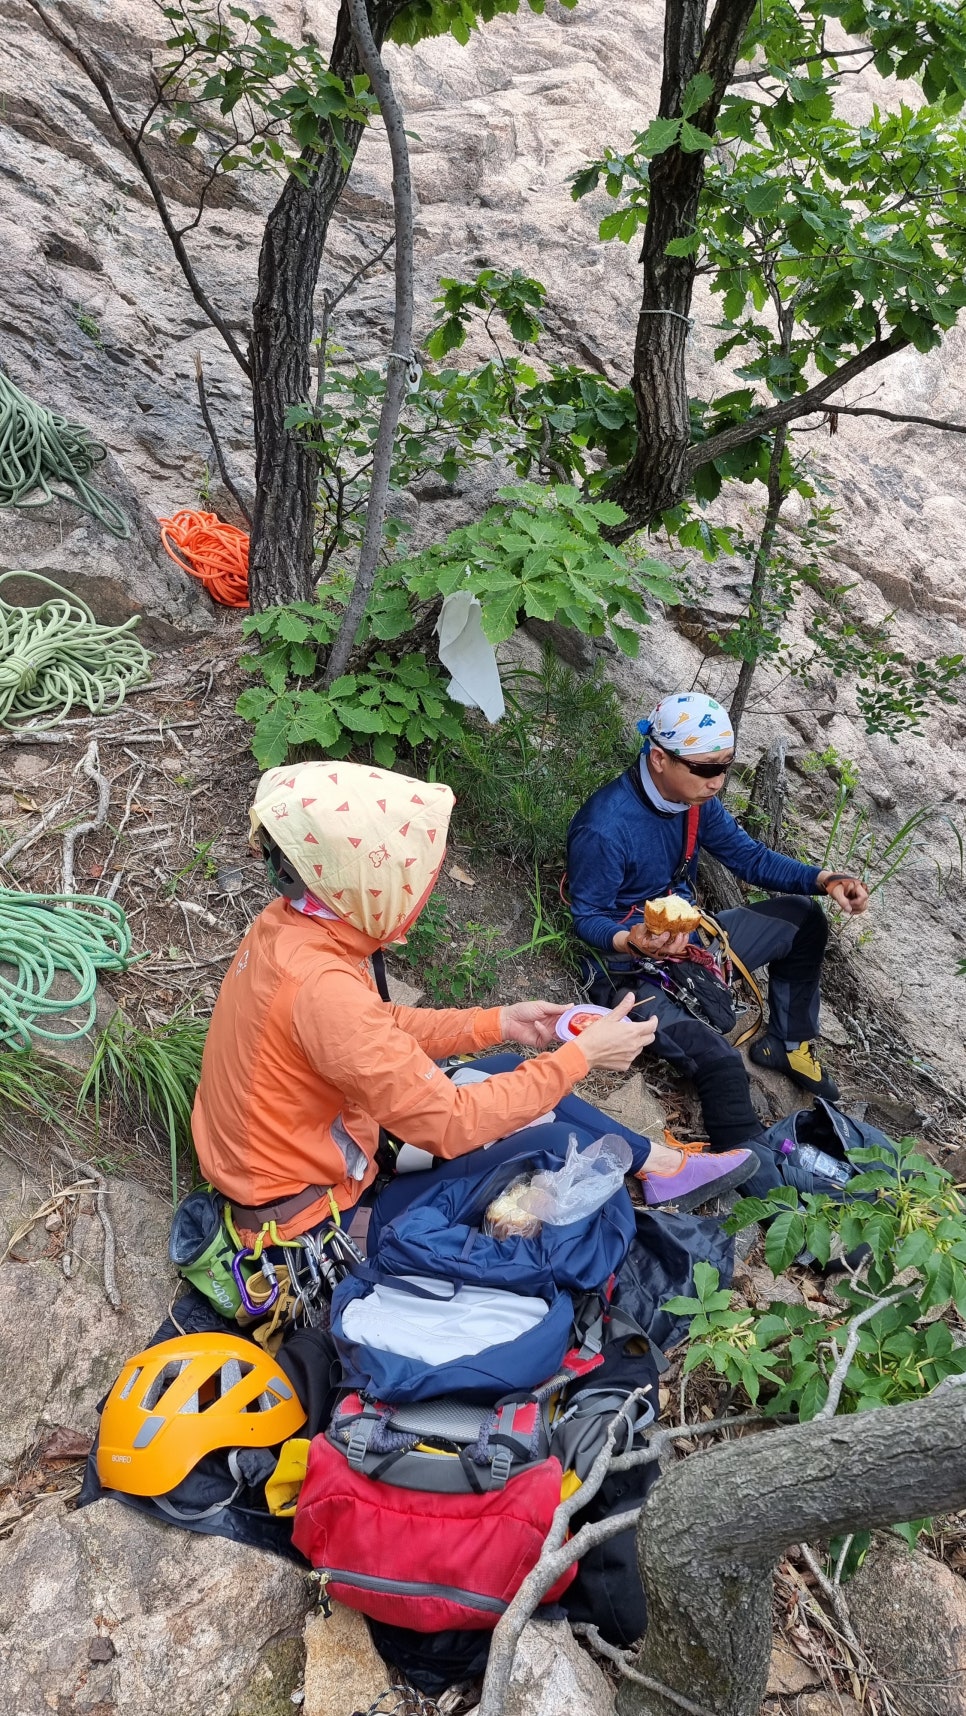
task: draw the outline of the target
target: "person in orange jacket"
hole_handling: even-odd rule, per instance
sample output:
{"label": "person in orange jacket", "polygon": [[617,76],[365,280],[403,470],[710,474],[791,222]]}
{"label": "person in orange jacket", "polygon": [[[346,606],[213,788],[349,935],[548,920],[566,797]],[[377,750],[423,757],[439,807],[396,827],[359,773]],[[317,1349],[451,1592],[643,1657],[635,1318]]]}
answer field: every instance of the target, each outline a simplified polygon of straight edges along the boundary
{"label": "person in orange jacket", "polygon": [[[517,1132],[560,1105],[593,1067],[624,1071],[655,1035],[656,1020],[630,1020],[631,996],[573,1040],[558,1046],[554,1026],[567,1005],[538,1000],[500,1007],[455,1009],[410,1008],[381,999],[369,964],[374,952],[403,938],[431,896],[443,859],[454,795],[447,786],[335,759],[272,769],[261,778],[251,813],[252,839],[265,857],[270,880],[281,895],[256,917],[232,961],[212,1013],[192,1122],[201,1171],[230,1202],[236,1227],[248,1243],[272,1221],[280,1238],[292,1239],[355,1204],[374,1179],[380,1128],[443,1159],[459,1156]],[[628,1132],[648,1202],[694,1203],[741,1182],[756,1166],[750,1151],[710,1157],[668,1148]],[[544,1052],[480,1082],[456,1086],[437,1065],[439,1058],[487,1050],[509,1040]],[[582,1118],[596,1113],[578,1100]],[[531,1130],[526,1147],[542,1144]]]}

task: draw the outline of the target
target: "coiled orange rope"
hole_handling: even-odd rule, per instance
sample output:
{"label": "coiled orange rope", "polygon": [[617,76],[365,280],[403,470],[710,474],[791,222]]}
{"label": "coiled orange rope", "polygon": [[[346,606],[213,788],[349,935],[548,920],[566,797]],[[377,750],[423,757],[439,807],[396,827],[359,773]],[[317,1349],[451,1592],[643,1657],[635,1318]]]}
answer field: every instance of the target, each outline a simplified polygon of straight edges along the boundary
{"label": "coiled orange rope", "polygon": [[170,518],[159,519],[162,542],[169,556],[184,570],[201,581],[213,599],[223,605],[236,608],[248,608],[249,537],[247,533],[209,513],[183,508]]}

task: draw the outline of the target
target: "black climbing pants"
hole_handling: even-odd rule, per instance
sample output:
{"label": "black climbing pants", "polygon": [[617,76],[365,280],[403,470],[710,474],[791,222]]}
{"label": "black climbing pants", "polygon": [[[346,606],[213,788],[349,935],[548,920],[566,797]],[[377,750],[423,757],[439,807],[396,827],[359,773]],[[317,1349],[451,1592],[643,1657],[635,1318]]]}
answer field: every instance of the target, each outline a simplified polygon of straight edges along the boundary
{"label": "black climbing pants", "polygon": [[[805,1041],[818,1032],[820,974],[828,933],[826,917],[816,900],[800,896],[778,896],[763,902],[721,913],[718,920],[727,933],[734,952],[750,970],[768,967],[769,1033],[783,1040]],[[641,999],[653,997],[637,1016],[658,1015],[659,1027],[655,1042],[645,1053],[664,1059],[691,1077],[699,1094],[704,1122],[713,1148],[721,1151],[749,1143],[762,1134],[762,1127],[751,1101],[748,1076],[739,1051],[714,1029],[693,1016],[644,974],[638,976],[626,971],[626,961],[606,962],[615,992],[633,986]],[[591,990],[593,1000],[603,998],[596,983]]]}

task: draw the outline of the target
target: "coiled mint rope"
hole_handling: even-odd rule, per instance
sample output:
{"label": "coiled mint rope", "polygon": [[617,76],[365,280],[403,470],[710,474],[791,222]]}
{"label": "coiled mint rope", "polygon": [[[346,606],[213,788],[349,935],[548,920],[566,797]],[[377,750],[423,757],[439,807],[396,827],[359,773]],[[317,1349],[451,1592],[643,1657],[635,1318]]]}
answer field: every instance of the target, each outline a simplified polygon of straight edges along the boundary
{"label": "coiled mint rope", "polygon": [[132,634],[138,615],[115,627],[99,625],[90,609],[73,594],[38,574],[13,571],[0,575],[0,587],[10,578],[27,579],[53,593],[44,597],[36,607],[15,606],[0,599],[0,727],[15,725],[18,718],[47,717],[42,724],[49,727],[63,720],[76,702],[95,714],[120,706],[129,687],[149,678],[151,656]]}

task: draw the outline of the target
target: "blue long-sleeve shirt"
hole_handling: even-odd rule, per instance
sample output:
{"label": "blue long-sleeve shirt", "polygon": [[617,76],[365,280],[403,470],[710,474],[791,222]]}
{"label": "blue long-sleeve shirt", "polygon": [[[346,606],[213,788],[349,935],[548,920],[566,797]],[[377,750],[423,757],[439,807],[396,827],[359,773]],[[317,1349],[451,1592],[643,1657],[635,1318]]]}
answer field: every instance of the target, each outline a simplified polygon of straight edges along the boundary
{"label": "blue long-sleeve shirt", "polygon": [[[615,934],[642,919],[644,903],[669,891],[684,854],[686,814],[662,813],[645,797],[636,765],[594,793],[572,820],[568,834],[568,888],[575,933],[585,942],[611,951]],[[769,891],[805,895],[818,893],[819,868],[777,853],[749,836],[715,797],[702,806],[698,826],[698,842],[739,878]],[[675,891],[693,900],[698,856],[697,847],[685,875],[675,886]]]}

